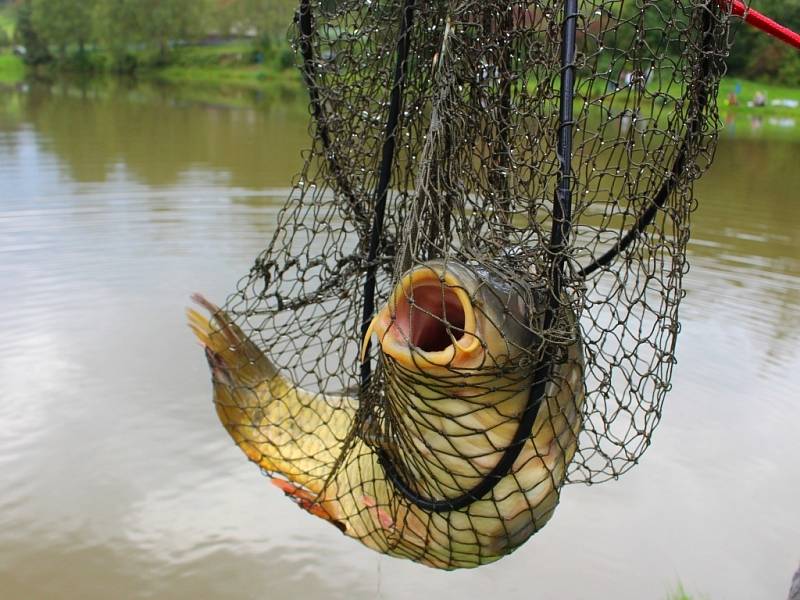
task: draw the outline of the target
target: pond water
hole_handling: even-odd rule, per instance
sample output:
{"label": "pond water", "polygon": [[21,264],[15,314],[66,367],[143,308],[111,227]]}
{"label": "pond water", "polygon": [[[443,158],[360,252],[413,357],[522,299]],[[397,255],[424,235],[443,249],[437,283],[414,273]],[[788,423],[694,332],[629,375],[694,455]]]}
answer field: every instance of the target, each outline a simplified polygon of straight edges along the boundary
{"label": "pond water", "polygon": [[223,301],[269,238],[308,139],[307,114],[302,99],[238,100],[225,104],[180,90],[141,86],[82,88],[67,85],[0,91],[0,304],[4,333],[0,353],[0,595],[3,599],[76,598],[410,598],[663,599],[681,583],[686,590],[709,600],[784,598],[800,558],[800,349],[800,144],[781,137],[767,142],[764,122],[756,134],[738,138],[747,122],[723,134],[713,169],[699,185],[699,208],[695,215],[674,380],[654,442],[637,467],[615,483],[566,487],[554,519],[514,555],[478,570],[446,573],[374,554],[291,504],[243,458],[218,423],[211,404],[209,374],[203,355],[184,323],[183,309],[194,290]]}

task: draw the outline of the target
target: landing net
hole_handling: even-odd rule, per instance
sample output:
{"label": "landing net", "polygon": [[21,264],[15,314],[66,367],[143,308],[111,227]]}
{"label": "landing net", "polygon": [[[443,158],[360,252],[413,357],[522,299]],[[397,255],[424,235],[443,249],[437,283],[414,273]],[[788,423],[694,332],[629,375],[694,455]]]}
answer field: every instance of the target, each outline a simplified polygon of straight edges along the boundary
{"label": "landing net", "polygon": [[293,29],[293,42],[309,95],[313,143],[269,244],[233,296],[216,316],[206,337],[219,416],[240,447],[299,505],[375,550],[441,568],[472,567],[498,559],[518,547],[551,518],[565,483],[597,483],[620,476],[638,462],[651,441],[671,379],[691,213],[695,206],[692,184],[711,163],[719,123],[715,99],[728,45],[728,15],[715,1],[685,0],[522,2],[475,0],[302,0]]}

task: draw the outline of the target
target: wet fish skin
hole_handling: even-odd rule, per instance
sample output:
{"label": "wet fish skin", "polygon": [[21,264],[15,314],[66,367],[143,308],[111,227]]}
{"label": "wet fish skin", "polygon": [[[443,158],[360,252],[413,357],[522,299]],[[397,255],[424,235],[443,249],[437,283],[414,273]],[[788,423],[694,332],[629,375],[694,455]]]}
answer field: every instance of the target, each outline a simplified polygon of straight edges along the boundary
{"label": "wet fish skin", "polygon": [[[582,420],[583,390],[583,351],[577,334],[564,363],[556,367],[529,439],[510,471],[487,496],[458,511],[430,513],[409,502],[390,485],[372,447],[355,437],[341,468],[337,468],[344,442],[356,421],[357,398],[309,392],[291,384],[225,312],[198,295],[193,299],[211,314],[210,319],[189,308],[189,325],[204,347],[211,370],[215,404],[220,421],[247,457],[273,476],[273,483],[310,513],[331,522],[349,536],[378,551],[442,569],[472,567],[492,562],[513,551],[546,523],[553,514],[568,465],[574,455]],[[391,301],[377,313],[370,332],[378,334],[389,404],[401,404],[400,423],[411,431],[417,453],[427,449],[426,468],[415,472],[421,487],[435,496],[444,493],[450,497],[471,486],[495,464],[514,432],[531,384],[529,373],[513,369],[535,339],[525,322],[524,305],[514,289],[462,263],[432,261],[419,267],[429,279],[447,283],[463,293],[455,294],[472,314],[465,316],[463,343],[459,348],[443,348],[443,355],[425,354],[404,339],[390,338]],[[403,361],[405,387],[390,371]],[[417,277],[412,269],[399,283],[395,293]],[[570,312],[566,318],[577,333],[577,324]],[[463,406],[470,403],[475,406],[467,415]]]}
{"label": "wet fish skin", "polygon": [[358,401],[351,397],[317,394],[298,388],[285,378],[266,356],[241,330],[222,309],[197,294],[192,299],[210,313],[210,319],[193,309],[187,309],[188,324],[204,348],[211,372],[215,407],[220,421],[247,457],[268,472],[279,473],[316,494],[320,492],[338,457],[343,442],[354,421]]}

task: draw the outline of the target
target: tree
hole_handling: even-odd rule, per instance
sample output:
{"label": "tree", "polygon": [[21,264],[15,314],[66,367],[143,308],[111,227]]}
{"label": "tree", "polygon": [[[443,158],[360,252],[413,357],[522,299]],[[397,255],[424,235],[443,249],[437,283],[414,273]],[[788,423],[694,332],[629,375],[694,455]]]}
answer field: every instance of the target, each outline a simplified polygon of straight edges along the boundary
{"label": "tree", "polygon": [[92,24],[91,19],[94,0],[32,0],[32,10],[31,17],[33,25],[36,31],[47,44],[55,45],[59,50],[59,55],[62,60],[66,59],[67,49],[71,44],[77,44],[82,53],[92,34]]}
{"label": "tree", "polygon": [[145,42],[158,48],[160,60],[166,60],[171,42],[185,41],[195,39],[205,33],[206,20],[211,11],[211,0],[140,0],[141,12],[141,30]]}
{"label": "tree", "polygon": [[[797,60],[796,53],[785,45],[737,19],[734,25],[734,41],[727,63],[729,74],[755,78],[768,78],[779,82],[793,84],[797,83],[797,72],[794,64]],[[800,29],[800,0],[759,0],[753,7],[783,25],[796,31]]]}
{"label": "tree", "polygon": [[92,18],[95,36],[109,52],[112,58],[114,70],[121,72],[130,72],[136,69],[136,62],[132,55],[133,51],[142,39],[142,26],[140,0],[95,0]]}
{"label": "tree", "polygon": [[290,25],[299,2],[295,0],[216,0],[216,6],[214,10],[216,22],[224,33],[232,33],[242,35],[254,35],[265,40],[283,39]]}
{"label": "tree", "polygon": [[15,34],[17,40],[25,49],[25,55],[24,59],[27,64],[34,65],[44,64],[52,60],[47,44],[42,40],[34,26],[32,16],[33,12],[33,8],[31,0],[25,0],[18,6],[17,19]]}

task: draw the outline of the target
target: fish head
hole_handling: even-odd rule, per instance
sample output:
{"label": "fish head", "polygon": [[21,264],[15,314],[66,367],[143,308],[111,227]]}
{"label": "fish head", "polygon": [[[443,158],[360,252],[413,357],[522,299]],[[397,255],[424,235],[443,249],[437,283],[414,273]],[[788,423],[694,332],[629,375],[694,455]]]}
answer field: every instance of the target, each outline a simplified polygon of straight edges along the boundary
{"label": "fish head", "polygon": [[383,353],[407,369],[422,370],[432,374],[438,371],[489,369],[518,362],[529,355],[536,342],[530,308],[532,292],[519,283],[508,280],[484,267],[468,265],[452,260],[431,260],[412,268],[401,277],[385,304],[372,320],[362,346],[362,357],[372,334],[376,335]]}

